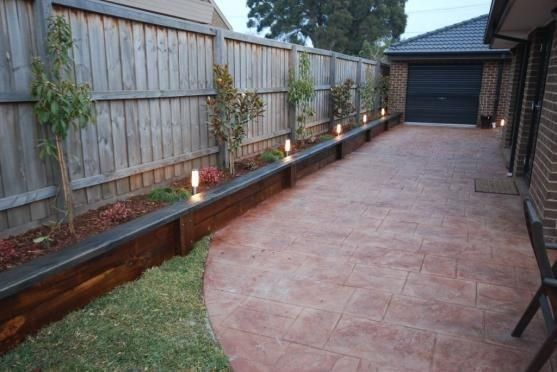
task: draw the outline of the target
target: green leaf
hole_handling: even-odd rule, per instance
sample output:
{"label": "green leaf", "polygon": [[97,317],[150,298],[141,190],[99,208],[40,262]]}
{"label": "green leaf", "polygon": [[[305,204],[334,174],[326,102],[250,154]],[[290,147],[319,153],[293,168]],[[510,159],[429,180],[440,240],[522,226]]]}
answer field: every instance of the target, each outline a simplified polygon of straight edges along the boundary
{"label": "green leaf", "polygon": [[44,243],[46,242],[53,241],[51,240],[53,239],[48,236],[41,236],[34,239],[33,238],[33,243],[38,244]]}

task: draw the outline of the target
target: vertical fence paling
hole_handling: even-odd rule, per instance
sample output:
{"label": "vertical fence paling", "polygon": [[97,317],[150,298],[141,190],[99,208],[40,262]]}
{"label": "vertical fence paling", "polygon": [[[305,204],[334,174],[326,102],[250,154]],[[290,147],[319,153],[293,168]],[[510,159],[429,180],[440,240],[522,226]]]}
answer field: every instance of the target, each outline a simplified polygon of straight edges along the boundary
{"label": "vertical fence paling", "polygon": [[41,223],[55,215],[53,199],[57,192],[57,170],[53,161],[39,159],[36,142],[43,136],[32,113],[32,100],[29,96],[31,56],[46,58],[45,42],[48,17],[52,14],[65,17],[71,24],[76,45],[73,50],[74,76],[79,83],[87,83],[92,86],[96,124],[81,130],[72,131],[66,144],[71,175],[79,210],[96,207],[118,199],[145,192],[155,187],[186,176],[193,167],[223,164],[227,151],[217,144],[210,132],[205,99],[213,93],[212,64],[228,64],[238,88],[259,91],[266,105],[266,116],[249,124],[246,140],[241,149],[241,156],[251,156],[295,136],[296,110],[287,101],[289,69],[298,72],[299,53],[308,52],[317,91],[312,104],[316,114],[307,127],[313,135],[325,132],[335,126],[329,89],[348,77],[356,82],[353,97],[356,108],[361,107],[359,89],[367,68],[376,65],[373,61],[341,55],[333,52],[271,41],[149,13],[98,0],[0,0],[0,35],[0,126],[0,236]]}

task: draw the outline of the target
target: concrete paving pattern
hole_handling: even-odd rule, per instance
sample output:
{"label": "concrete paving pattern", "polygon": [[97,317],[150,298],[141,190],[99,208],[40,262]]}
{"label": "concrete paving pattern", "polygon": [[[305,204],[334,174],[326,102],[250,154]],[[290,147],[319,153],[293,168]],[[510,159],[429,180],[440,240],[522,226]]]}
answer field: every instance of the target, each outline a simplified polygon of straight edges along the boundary
{"label": "concrete paving pattern", "polygon": [[510,332],[540,282],[524,224],[521,203],[519,196],[474,193],[474,178],[506,177],[496,132],[488,130],[401,126],[377,137],[347,157],[298,182],[295,188],[281,193],[240,217],[216,234],[210,250],[205,278],[205,296],[212,327],[236,371],[518,371],[523,370],[545,336],[542,319],[535,319],[521,339],[512,339]]}

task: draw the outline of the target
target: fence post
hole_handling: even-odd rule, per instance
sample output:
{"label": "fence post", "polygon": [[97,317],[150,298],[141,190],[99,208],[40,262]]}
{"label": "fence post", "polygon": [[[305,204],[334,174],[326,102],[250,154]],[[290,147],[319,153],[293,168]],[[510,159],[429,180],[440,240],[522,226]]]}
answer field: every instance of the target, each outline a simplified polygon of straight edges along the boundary
{"label": "fence post", "polygon": [[356,124],[357,126],[360,122],[361,108],[361,98],[362,76],[362,67],[363,65],[362,58],[358,58],[357,66],[356,79],[356,86],[355,103],[356,115],[355,113]]}
{"label": "fence post", "polygon": [[35,33],[37,49],[38,54],[41,59],[43,63],[48,64],[47,43],[48,24],[48,19],[52,14],[52,0],[35,0],[33,5],[35,26]]}
{"label": "fence post", "polygon": [[[297,139],[296,137],[297,121],[297,109],[295,104],[289,103],[288,108],[288,115],[289,125],[291,132],[290,137],[294,143]],[[294,77],[297,79],[299,75],[299,68],[298,49],[298,45],[293,45],[290,53],[289,64],[289,73],[293,70]]]}
{"label": "fence post", "polygon": [[[223,31],[221,29],[217,29],[214,41],[214,53],[213,53],[215,65],[224,65],[226,62],[225,55],[225,51],[226,45]],[[218,148],[217,163],[219,168],[226,170],[229,159],[229,155],[227,145],[226,143],[219,143]]]}
{"label": "fence post", "polygon": [[330,116],[330,120],[329,129],[332,131],[334,128],[335,120],[333,100],[332,93],[332,88],[336,86],[336,70],[337,54],[334,52],[331,53],[330,62]]}

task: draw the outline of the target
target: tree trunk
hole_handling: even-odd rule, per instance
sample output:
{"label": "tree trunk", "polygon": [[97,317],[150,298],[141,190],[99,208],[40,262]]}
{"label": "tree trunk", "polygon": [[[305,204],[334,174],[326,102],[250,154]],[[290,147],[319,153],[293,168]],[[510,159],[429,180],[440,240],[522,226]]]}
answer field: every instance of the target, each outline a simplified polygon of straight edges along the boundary
{"label": "tree trunk", "polygon": [[69,230],[72,235],[75,235],[74,214],[74,209],[73,198],[70,181],[63,148],[63,144],[62,140],[60,136],[56,135],[55,137],[57,153],[57,157],[60,173],[62,190],[67,214],[67,221]]}
{"label": "tree trunk", "polygon": [[228,163],[230,175],[231,174],[233,177],[235,174],[235,156],[234,151],[230,150],[229,153],[229,160],[228,158],[229,164]]}

